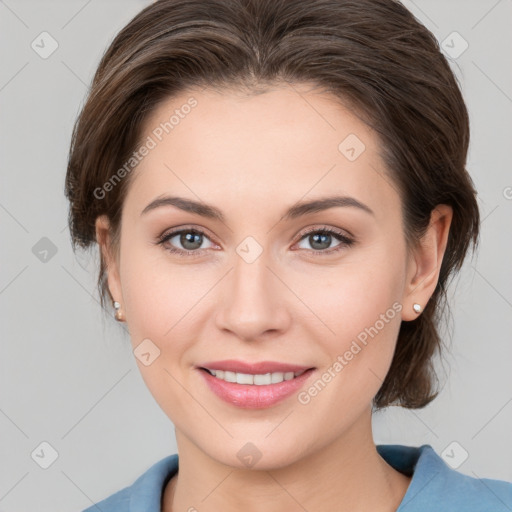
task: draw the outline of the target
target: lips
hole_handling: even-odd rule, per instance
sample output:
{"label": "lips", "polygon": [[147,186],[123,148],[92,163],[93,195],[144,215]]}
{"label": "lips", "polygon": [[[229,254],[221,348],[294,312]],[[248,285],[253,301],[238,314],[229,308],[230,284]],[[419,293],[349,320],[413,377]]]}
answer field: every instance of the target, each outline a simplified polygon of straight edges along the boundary
{"label": "lips", "polygon": [[254,363],[249,363],[233,360],[224,360],[222,361],[207,362],[197,366],[200,368],[211,370],[216,370],[229,371],[237,373],[254,374],[262,374],[280,372],[284,373],[291,372],[295,373],[310,369],[311,367],[278,362],[265,361]]}
{"label": "lips", "polygon": [[225,402],[242,408],[253,409],[267,408],[285,399],[303,387],[315,369],[311,367],[286,363],[266,361],[255,363],[248,363],[232,360],[206,362],[197,367],[210,390]]}

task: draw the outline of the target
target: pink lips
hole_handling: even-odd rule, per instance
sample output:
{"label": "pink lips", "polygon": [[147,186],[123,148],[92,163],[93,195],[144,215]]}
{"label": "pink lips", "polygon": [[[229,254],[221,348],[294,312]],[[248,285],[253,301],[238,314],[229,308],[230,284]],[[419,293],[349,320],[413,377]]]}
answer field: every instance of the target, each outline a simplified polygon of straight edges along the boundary
{"label": "pink lips", "polygon": [[[283,400],[299,390],[309,378],[314,369],[310,367],[267,361],[255,363],[246,363],[234,360],[225,360],[205,363],[197,367],[211,391],[223,400],[238,407],[250,409],[260,409],[269,407]],[[262,374],[280,372],[295,372],[305,371],[300,376],[280,383],[265,385],[254,385],[231,383],[215,377],[205,369],[220,370],[251,374]]]}
{"label": "pink lips", "polygon": [[277,372],[297,372],[311,368],[307,366],[292,365],[285,363],[266,361],[255,363],[246,363],[241,361],[231,360],[222,360],[224,361],[207,362],[203,364],[199,365],[199,367],[216,370],[220,370],[251,374],[263,374]]}

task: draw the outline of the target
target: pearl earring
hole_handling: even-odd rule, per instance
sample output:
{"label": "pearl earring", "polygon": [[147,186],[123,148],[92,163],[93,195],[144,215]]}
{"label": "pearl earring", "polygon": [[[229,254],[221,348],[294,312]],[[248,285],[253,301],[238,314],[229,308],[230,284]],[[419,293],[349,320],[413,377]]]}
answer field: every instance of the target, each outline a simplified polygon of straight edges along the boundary
{"label": "pearl earring", "polygon": [[416,313],[420,313],[421,311],[421,305],[417,303],[414,303],[413,305],[413,309]]}
{"label": "pearl earring", "polygon": [[115,319],[120,322],[124,321],[124,318],[120,310],[121,306],[120,302],[114,301],[113,304],[114,309],[116,310],[115,315]]}

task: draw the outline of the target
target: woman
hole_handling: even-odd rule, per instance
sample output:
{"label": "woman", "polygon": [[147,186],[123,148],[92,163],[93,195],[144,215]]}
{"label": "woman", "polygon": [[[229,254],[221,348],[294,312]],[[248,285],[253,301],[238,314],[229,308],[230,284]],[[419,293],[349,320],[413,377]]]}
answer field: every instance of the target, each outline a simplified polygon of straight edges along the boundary
{"label": "woman", "polygon": [[458,85],[432,34],[395,0],[213,0],[159,0],[142,11],[118,34],[103,57],[73,135],[66,184],[73,246],[87,247],[96,242],[102,251],[98,284],[104,306],[110,300],[117,320],[127,323],[136,360],[148,388],[175,426],[178,453],[160,460],[132,485],[96,504],[102,511],[326,511],[512,510],[512,483],[472,478],[452,470],[429,446],[374,445],[371,426],[372,412],[392,404],[419,409],[436,398],[432,358],[441,345],[437,324],[449,278],[460,268],[471,245],[478,241],[479,214],[473,184],[465,168],[469,137],[468,115]]}

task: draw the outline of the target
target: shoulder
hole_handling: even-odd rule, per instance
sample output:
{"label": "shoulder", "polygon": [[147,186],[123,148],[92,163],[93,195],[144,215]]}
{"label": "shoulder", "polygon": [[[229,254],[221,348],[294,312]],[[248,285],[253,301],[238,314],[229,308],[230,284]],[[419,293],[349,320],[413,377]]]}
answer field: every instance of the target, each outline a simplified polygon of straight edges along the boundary
{"label": "shoulder", "polygon": [[96,512],[100,510],[103,512],[133,512],[143,510],[149,512],[160,512],[161,497],[166,483],[175,475],[178,470],[178,454],[173,454],[162,459],[154,464],[140,476],[130,485],[120,490],[108,497],[86,509],[82,512]]}
{"label": "shoulder", "polygon": [[399,445],[379,445],[377,448],[381,456],[395,469],[412,476],[411,482],[397,512],[421,512],[431,510],[458,512],[510,512],[512,508],[512,483],[501,480],[497,480],[467,475],[457,471],[448,465],[433,449],[430,445],[423,445],[419,447],[411,447]]}

